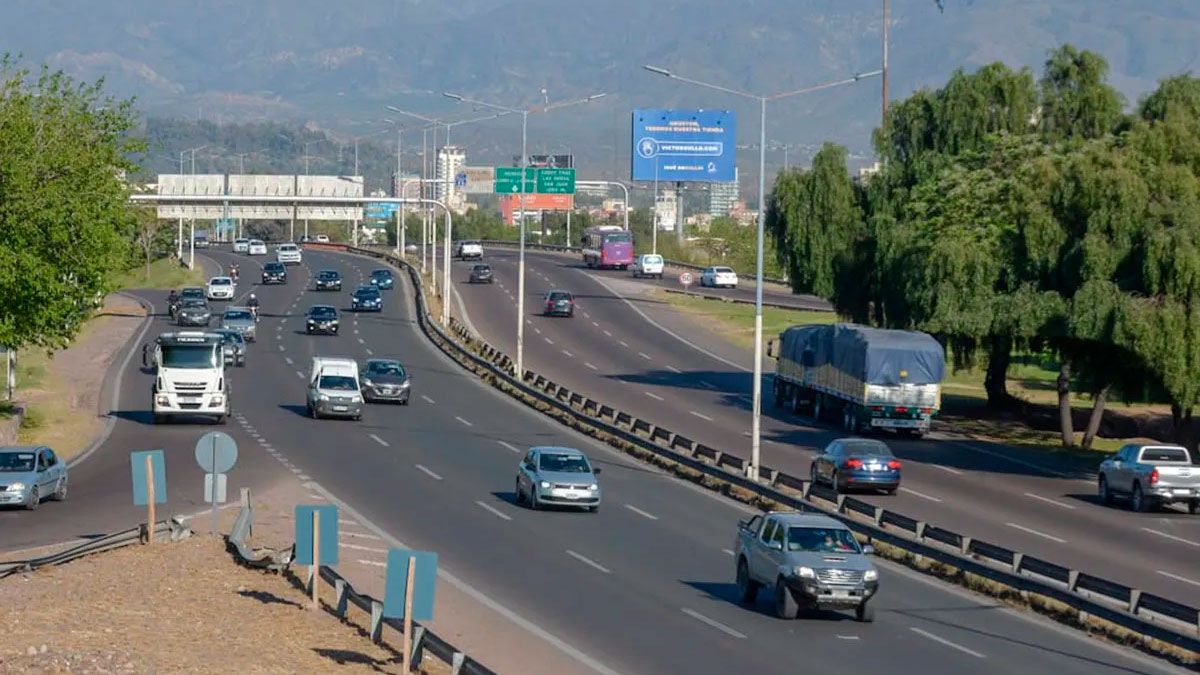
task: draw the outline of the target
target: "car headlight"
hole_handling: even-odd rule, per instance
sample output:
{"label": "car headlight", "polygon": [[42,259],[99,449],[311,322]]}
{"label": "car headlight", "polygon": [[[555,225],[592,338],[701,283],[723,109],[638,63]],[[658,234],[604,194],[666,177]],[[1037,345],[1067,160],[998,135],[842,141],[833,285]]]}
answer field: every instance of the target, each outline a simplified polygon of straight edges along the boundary
{"label": "car headlight", "polygon": [[796,566],[793,571],[795,575],[801,578],[815,578],[815,573],[813,569],[809,567],[805,566]]}
{"label": "car headlight", "polygon": [[164,406],[169,405],[169,397],[165,395],[161,395],[156,398],[158,404]]}
{"label": "car headlight", "polygon": [[324,394],[319,394],[318,398],[319,398],[320,401],[329,401],[330,399],[328,395]]}
{"label": "car headlight", "polygon": [[356,403],[361,403],[362,399],[361,395],[356,393],[350,397],[351,402]]}
{"label": "car headlight", "polygon": [[588,489],[591,491],[597,491],[599,488],[598,484],[592,483],[594,484],[589,485]]}
{"label": "car headlight", "polygon": [[364,385],[370,387],[374,386],[374,382],[369,379],[364,379],[363,382]]}
{"label": "car headlight", "polygon": [[7,490],[11,492],[18,492],[23,491],[26,487],[25,483],[19,482],[9,483]]}
{"label": "car headlight", "polygon": [[315,320],[310,318],[306,322],[310,325],[315,324]]}
{"label": "car headlight", "polygon": [[398,385],[402,388],[409,388],[410,386],[410,381],[407,381],[407,380]]}
{"label": "car headlight", "polygon": [[864,581],[876,581],[878,578],[878,572],[873,569],[871,570],[867,570],[864,574]]}
{"label": "car headlight", "polygon": [[539,486],[543,489],[548,489],[552,486],[551,485],[548,481],[540,481]]}

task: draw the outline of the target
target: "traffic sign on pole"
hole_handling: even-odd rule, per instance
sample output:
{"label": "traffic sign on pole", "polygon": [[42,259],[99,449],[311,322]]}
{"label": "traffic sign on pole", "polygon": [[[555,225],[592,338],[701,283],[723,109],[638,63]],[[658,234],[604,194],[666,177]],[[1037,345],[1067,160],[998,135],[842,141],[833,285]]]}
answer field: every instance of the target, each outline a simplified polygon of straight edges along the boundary
{"label": "traffic sign on pole", "polygon": [[[502,194],[518,193],[522,191],[521,184],[521,167],[496,167],[495,172],[495,193]],[[530,167],[525,170],[524,192],[531,194],[537,192],[536,169]]]}
{"label": "traffic sign on pole", "polygon": [[536,193],[549,194],[575,194],[575,168],[543,168],[536,171]]}

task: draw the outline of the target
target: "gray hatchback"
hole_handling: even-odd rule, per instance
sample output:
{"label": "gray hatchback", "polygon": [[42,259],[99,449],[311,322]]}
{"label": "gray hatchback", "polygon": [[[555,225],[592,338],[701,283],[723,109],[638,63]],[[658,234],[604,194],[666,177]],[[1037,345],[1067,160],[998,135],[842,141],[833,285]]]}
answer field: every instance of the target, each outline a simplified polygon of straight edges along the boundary
{"label": "gray hatchback", "polygon": [[0,505],[17,505],[32,510],[37,508],[46,497],[60,501],[66,499],[68,483],[67,467],[49,447],[41,446],[25,447],[0,447]]}
{"label": "gray hatchback", "polygon": [[527,503],[535,511],[543,506],[556,505],[584,507],[593,512],[597,511],[601,501],[601,491],[596,477],[601,473],[601,469],[592,467],[584,453],[576,449],[561,447],[532,447],[519,465],[516,480],[516,500],[520,503]]}

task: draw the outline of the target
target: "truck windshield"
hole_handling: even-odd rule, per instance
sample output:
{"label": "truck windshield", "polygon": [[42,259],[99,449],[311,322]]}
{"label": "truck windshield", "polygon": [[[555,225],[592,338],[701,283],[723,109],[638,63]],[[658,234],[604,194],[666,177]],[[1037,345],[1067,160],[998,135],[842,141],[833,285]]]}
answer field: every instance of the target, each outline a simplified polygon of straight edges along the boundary
{"label": "truck windshield", "polygon": [[170,345],[162,347],[162,366],[168,368],[195,369],[206,369],[216,367],[218,363],[216,355],[215,345]]}
{"label": "truck windshield", "polygon": [[325,375],[320,377],[318,388],[322,390],[347,391],[355,391],[359,388],[354,378],[347,376],[339,376]]}
{"label": "truck windshield", "polygon": [[848,530],[824,528],[802,527],[793,527],[788,529],[787,538],[787,547],[788,551],[827,553],[861,553],[857,542]]}
{"label": "truck windshield", "polygon": [[1177,448],[1147,448],[1142,451],[1141,459],[1145,462],[1188,462],[1188,456],[1185,450]]}

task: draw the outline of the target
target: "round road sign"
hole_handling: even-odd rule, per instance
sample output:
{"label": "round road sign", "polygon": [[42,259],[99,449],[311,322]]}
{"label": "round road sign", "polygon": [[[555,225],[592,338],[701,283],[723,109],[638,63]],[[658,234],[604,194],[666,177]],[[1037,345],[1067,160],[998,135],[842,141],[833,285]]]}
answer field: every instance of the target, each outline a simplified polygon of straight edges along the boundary
{"label": "round road sign", "polygon": [[691,285],[694,280],[693,275],[689,272],[684,272],[679,275],[679,282],[686,287]]}
{"label": "round road sign", "polygon": [[208,432],[199,439],[195,448],[195,457],[200,467],[207,473],[225,473],[235,465],[238,453],[236,442],[228,435],[222,432]]}

